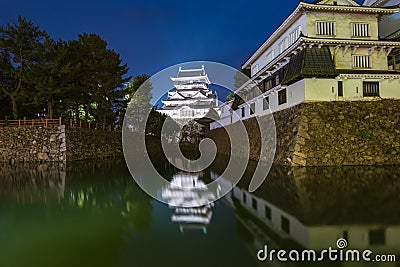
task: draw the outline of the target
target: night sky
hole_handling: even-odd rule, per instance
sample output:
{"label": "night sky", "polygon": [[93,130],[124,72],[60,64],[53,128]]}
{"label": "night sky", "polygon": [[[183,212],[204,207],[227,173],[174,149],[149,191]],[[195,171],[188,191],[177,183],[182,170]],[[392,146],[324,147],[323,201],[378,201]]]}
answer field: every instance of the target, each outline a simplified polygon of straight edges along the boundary
{"label": "night sky", "polygon": [[139,1],[93,1],[75,0],[63,1],[49,0],[43,1],[21,0],[12,1],[1,1],[0,20],[1,25],[16,21],[18,15],[25,16],[45,30],[55,39],[69,40],[76,38],[77,34],[85,32],[98,34],[108,42],[109,47],[119,53],[124,62],[128,64],[130,70],[129,75],[147,74],[152,75],[169,66],[188,61],[197,60],[215,61],[239,68],[291,12],[299,2],[292,0],[268,1],[212,1],[208,0],[196,1],[169,1],[161,0]]}

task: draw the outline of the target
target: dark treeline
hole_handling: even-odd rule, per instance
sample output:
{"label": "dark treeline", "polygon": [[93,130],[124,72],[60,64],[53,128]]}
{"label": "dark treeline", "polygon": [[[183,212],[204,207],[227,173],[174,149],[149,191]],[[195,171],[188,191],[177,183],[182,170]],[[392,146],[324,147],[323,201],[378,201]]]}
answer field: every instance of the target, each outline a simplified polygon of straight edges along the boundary
{"label": "dark treeline", "polygon": [[148,76],[142,75],[135,77],[130,81],[131,77],[127,77],[128,69],[127,64],[123,64],[119,54],[107,47],[107,42],[98,35],[85,33],[78,35],[77,39],[65,41],[61,40],[55,41],[43,30],[26,18],[18,17],[18,21],[0,27],[0,118],[8,117],[15,119],[44,117],[51,118],[60,117],[86,121],[84,122],[112,123],[117,122],[123,115],[131,97]]}

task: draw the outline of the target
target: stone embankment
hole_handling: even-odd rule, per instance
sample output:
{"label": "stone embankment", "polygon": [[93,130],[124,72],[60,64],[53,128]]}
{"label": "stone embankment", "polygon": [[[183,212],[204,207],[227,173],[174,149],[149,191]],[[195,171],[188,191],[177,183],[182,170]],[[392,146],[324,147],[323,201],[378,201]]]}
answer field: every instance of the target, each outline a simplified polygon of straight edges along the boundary
{"label": "stone embankment", "polygon": [[[400,164],[400,101],[392,100],[380,100],[379,101],[323,102],[304,103],[285,110],[274,113],[277,138],[277,144],[274,163],[295,166],[329,166],[352,165],[395,165]],[[250,140],[250,158],[258,161],[260,153],[263,149],[256,119],[251,118],[244,121]],[[213,139],[216,143],[219,154],[230,155],[229,139],[224,129],[219,128],[207,132],[207,136]],[[234,144],[236,151],[241,151],[240,144]]]}
{"label": "stone embankment", "polygon": [[76,160],[104,158],[122,156],[121,132],[114,132],[90,129],[78,128],[67,128],[63,125],[58,127],[31,127],[27,126],[21,127],[4,127],[0,128],[0,161],[12,163],[17,162],[63,162]]}

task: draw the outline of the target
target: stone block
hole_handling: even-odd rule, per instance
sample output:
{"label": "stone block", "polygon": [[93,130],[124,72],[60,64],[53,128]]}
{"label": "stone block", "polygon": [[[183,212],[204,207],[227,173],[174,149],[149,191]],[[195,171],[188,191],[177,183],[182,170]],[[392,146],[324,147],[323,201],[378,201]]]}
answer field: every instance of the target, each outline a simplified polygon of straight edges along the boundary
{"label": "stone block", "polygon": [[303,137],[299,137],[296,139],[296,143],[300,145],[305,145],[305,139]]}
{"label": "stone block", "polygon": [[296,143],[294,147],[294,152],[301,152],[301,145],[297,143]]}
{"label": "stone block", "polygon": [[300,152],[295,151],[293,154],[294,156],[299,157],[305,159],[308,157],[304,154]]}
{"label": "stone block", "polygon": [[47,153],[39,153],[37,154],[38,156],[38,160],[43,161],[47,161],[49,158]]}
{"label": "stone block", "polygon": [[307,164],[307,160],[304,158],[300,157],[296,155],[294,155],[292,161],[292,166],[306,166]]}
{"label": "stone block", "polygon": [[66,138],[65,132],[64,132],[62,133],[58,136],[59,141],[60,140],[62,140]]}
{"label": "stone block", "polygon": [[304,138],[305,140],[309,140],[311,138],[309,134],[307,132],[303,131],[299,131],[298,134],[298,136]]}

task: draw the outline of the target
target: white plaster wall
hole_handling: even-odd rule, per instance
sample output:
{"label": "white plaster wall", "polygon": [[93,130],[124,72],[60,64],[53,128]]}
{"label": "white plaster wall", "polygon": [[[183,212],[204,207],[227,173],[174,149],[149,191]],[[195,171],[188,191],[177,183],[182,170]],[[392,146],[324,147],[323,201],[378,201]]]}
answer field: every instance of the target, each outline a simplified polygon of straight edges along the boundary
{"label": "white plaster wall", "polygon": [[257,73],[254,73],[253,66],[257,65],[258,63],[258,70],[260,70],[267,65],[267,56],[273,49],[275,52],[275,57],[277,57],[280,53],[279,48],[279,44],[287,37],[289,37],[290,33],[294,30],[299,26],[301,26],[303,34],[306,30],[306,15],[303,15],[293,23],[276,41],[272,43],[266,51],[257,59],[255,61],[252,65],[251,72],[251,76],[253,76]]}
{"label": "white plaster wall", "polygon": [[[265,114],[267,112],[276,112],[296,105],[306,101],[370,101],[375,99],[372,97],[363,97],[363,81],[380,82],[380,98],[400,99],[400,81],[397,79],[385,79],[381,80],[377,79],[370,79],[352,78],[342,79],[343,85],[343,97],[338,97],[338,80],[330,78],[331,79],[320,79],[306,78],[288,86],[287,87],[287,103],[278,106],[278,91],[265,94],[265,96],[269,96],[269,106],[270,110],[266,111],[263,110],[263,98],[261,97],[250,102],[242,105],[246,110],[246,116],[242,118],[241,113],[241,109],[236,110],[236,118],[233,118],[233,123],[240,119],[246,119],[256,115],[260,116]],[[256,104],[256,110],[255,114],[250,116],[249,111],[249,104],[254,101]],[[219,121],[224,126],[231,124],[230,118]],[[211,128],[214,129],[222,126],[212,122]]]}
{"label": "white plaster wall", "polygon": [[322,79],[306,78],[308,79],[304,79],[305,85],[305,100],[310,101],[333,101],[337,99],[337,81],[334,79]]}
{"label": "white plaster wall", "polygon": [[[311,12],[307,14],[306,24],[307,36],[312,37],[321,37],[321,36],[316,35],[316,29],[315,25],[316,21],[332,21],[336,22],[336,35],[332,38],[345,39],[363,39],[378,40],[378,24],[377,17],[373,14],[342,13],[324,12]],[[351,23],[370,23],[370,37],[365,37],[353,38],[351,35],[352,31],[351,27]]]}
{"label": "white plaster wall", "polygon": [[400,80],[389,80],[385,79],[380,82],[380,93],[382,98],[387,98],[400,99]]}

